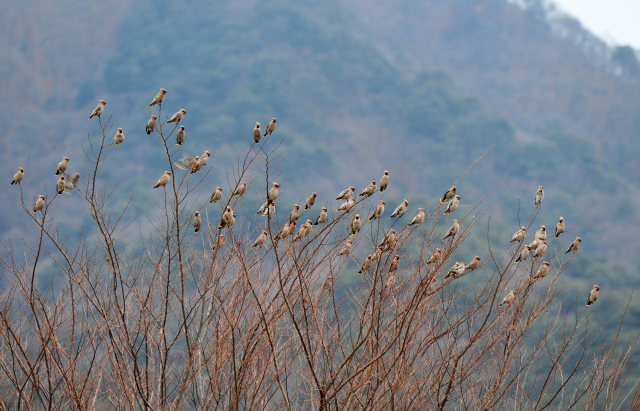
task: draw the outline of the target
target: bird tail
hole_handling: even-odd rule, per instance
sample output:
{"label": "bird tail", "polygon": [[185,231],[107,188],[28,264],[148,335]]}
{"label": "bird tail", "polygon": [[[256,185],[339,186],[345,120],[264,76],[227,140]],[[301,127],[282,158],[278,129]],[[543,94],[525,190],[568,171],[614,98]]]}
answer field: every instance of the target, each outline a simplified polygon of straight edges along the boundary
{"label": "bird tail", "polygon": [[588,302],[586,305],[588,307],[592,304]]}
{"label": "bird tail", "polygon": [[564,253],[566,254],[570,252],[570,250],[568,250]]}
{"label": "bird tail", "polygon": [[154,189],[159,187],[159,185],[157,184],[153,187]]}
{"label": "bird tail", "polygon": [[306,204],[304,209],[307,210],[309,208]]}
{"label": "bird tail", "polygon": [[502,303],[501,303],[497,306],[500,307],[504,304]]}
{"label": "bird tail", "polygon": [[440,204],[445,204],[445,201],[444,203],[442,199],[440,199]]}
{"label": "bird tail", "polygon": [[199,231],[199,229],[195,229],[195,233],[198,233]]}
{"label": "bird tail", "polygon": [[362,274],[362,270],[358,271],[357,275],[358,274]]}
{"label": "bird tail", "polygon": [[13,181],[9,184],[12,185],[16,184],[15,183],[15,181]]}

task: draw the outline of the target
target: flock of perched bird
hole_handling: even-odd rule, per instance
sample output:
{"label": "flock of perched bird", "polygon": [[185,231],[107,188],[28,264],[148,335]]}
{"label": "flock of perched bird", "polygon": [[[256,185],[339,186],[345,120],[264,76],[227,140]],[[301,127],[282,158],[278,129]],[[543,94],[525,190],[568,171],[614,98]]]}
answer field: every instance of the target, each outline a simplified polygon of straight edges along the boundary
{"label": "flock of perched bird", "polygon": [[[535,234],[533,242],[522,249],[514,263],[525,261],[533,253],[532,259],[542,257],[547,249],[547,238],[546,228],[543,224]],[[390,228],[373,255],[369,254],[357,274],[363,274],[371,268],[374,261],[379,261],[384,251],[393,250],[398,240],[394,229]],[[66,174],[69,158],[65,157],[58,165],[55,175],[60,177],[56,184],[57,193],[69,192],[75,187],[80,176],[77,172],[71,176]],[[194,157],[186,156],[174,164],[178,167],[194,174],[207,164],[210,154],[207,150],[203,155]],[[328,220],[327,207],[323,207],[315,222],[308,220],[300,228],[292,242],[300,241],[310,234],[313,226],[324,223]],[[300,206],[296,204],[287,221],[275,239],[280,240],[295,234],[297,220],[300,216]],[[458,209],[460,197],[454,184],[440,199],[440,204],[447,204],[444,214],[450,215]],[[256,213],[266,216],[273,215],[280,185],[274,181],[265,202]],[[477,256],[468,264],[457,262],[448,272],[445,278],[456,278],[479,267],[481,257]],[[358,196],[367,197],[372,196],[376,191],[383,192],[389,185],[389,172],[385,170],[378,186],[374,179]],[[351,186],[340,193],[335,200],[345,200],[337,211],[349,212],[355,205],[355,188]],[[276,126],[276,119],[272,118],[263,136],[259,123],[256,123],[253,134],[255,144],[259,144],[261,138],[273,133]],[[235,225],[235,214],[229,205],[221,216],[219,229]],[[399,266],[400,256],[395,254],[389,268],[389,276],[385,286],[392,287],[395,281],[395,272]],[[349,225],[350,235],[354,235],[360,231],[363,223],[360,214],[354,214]],[[421,207],[406,227],[420,225],[425,219],[425,210]],[[405,199],[394,211],[389,218],[400,218],[406,213],[409,202]],[[385,209],[385,202],[381,199],[368,220],[374,220],[382,217]],[[531,280],[532,282],[545,277],[549,270],[549,263],[545,261]],[[459,220],[455,220],[443,239],[455,238],[460,228]],[[148,106],[161,105],[167,91],[163,87]],[[153,188],[164,187],[169,183],[171,176],[170,171],[166,171]],[[597,300],[600,288],[595,284],[587,299],[587,307]],[[88,119],[99,117],[104,113],[105,101],[101,100]],[[522,227],[514,234],[510,242],[521,242],[525,240],[526,228]],[[260,247],[264,245],[269,234],[263,230],[251,247]],[[511,290],[498,306],[509,305],[516,300],[516,292]],[[178,125],[184,117],[186,110],[181,109],[167,121]],[[541,185],[534,195],[534,205],[539,206],[544,198],[544,190]],[[34,214],[42,210],[45,204],[45,196],[39,195],[33,209]],[[555,239],[565,231],[565,221],[561,216],[554,232]],[[196,210],[192,223],[196,233],[200,230],[202,223],[200,213]],[[184,126],[179,126],[176,136],[176,144],[181,145],[186,137]],[[20,184],[24,177],[24,170],[21,166],[14,176],[11,185]],[[426,264],[437,264],[440,260],[442,251],[438,247]],[[145,131],[148,135],[156,129],[156,116],[152,114]],[[217,187],[210,198],[210,204],[222,199],[222,187]],[[119,128],[113,140],[116,145],[122,144],[125,139],[122,128]],[[348,239],[338,256],[351,254],[352,241]],[[577,251],[582,240],[578,236],[571,244],[566,253]],[[234,192],[233,196],[242,196],[247,190],[247,183],[243,182]],[[314,191],[307,200],[304,209],[309,209],[315,204],[316,196]],[[212,250],[223,245],[226,240],[221,232]],[[330,275],[324,285],[324,289],[331,289],[333,279]]]}

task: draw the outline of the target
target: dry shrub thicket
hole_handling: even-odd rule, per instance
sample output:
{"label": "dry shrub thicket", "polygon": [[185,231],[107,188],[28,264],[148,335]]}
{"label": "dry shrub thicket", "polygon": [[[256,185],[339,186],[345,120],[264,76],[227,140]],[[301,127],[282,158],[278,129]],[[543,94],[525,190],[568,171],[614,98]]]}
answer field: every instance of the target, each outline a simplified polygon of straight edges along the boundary
{"label": "dry shrub thicket", "polygon": [[[486,210],[481,204],[460,209],[443,223],[443,206],[427,211],[428,218],[421,226],[406,227],[417,206],[393,224],[398,239],[364,275],[356,274],[365,256],[373,252],[387,231],[380,221],[366,221],[382,194],[359,200],[349,213],[330,213],[328,223],[316,226],[303,241],[275,240],[293,205],[277,200],[275,215],[246,217],[238,210],[259,208],[244,197],[229,196],[244,180],[264,198],[273,181],[279,180],[284,140],[274,142],[277,134],[247,148],[228,175],[229,184],[220,202],[209,204],[208,166],[192,176],[173,167],[189,140],[181,148],[173,144],[176,130],[159,112],[156,136],[166,153],[167,168],[173,175],[160,203],[149,202],[150,216],[146,222],[124,221],[126,206],[115,209],[116,188],[100,175],[136,137],[129,138],[121,149],[113,147],[111,121],[100,122],[102,133],[85,147],[87,162],[80,185],[70,196],[91,218],[93,225],[76,229],[80,238],[62,235],[54,215],[64,212],[61,197],[48,192],[46,208],[34,215],[30,198],[14,196],[25,212],[25,238],[3,241],[0,319],[0,408],[16,410],[65,409],[91,410],[272,409],[338,409],[511,410],[639,408],[639,387],[627,377],[635,362],[630,346],[617,345],[617,336],[598,336],[598,327],[592,330],[582,304],[565,316],[548,314],[559,293],[556,281],[573,257],[548,250],[543,259],[552,263],[550,274],[542,280],[530,282],[542,259],[513,264],[523,245],[509,245],[508,238],[491,238],[489,226],[475,226]],[[482,267],[459,278],[444,278],[452,264],[451,256],[473,231],[487,233]],[[220,215],[227,205],[238,211],[236,225],[219,231]],[[366,219],[361,232],[350,238],[347,227],[356,211]],[[298,228],[308,219],[314,221],[325,201],[320,199],[300,217]],[[455,217],[461,221],[461,229],[454,239],[441,240]],[[401,258],[394,284],[388,284],[390,262],[397,253]],[[44,262],[58,266],[54,277],[37,277]],[[203,229],[195,235],[191,222],[196,209],[203,215]],[[269,235],[264,248],[250,248],[263,228]],[[351,256],[337,256],[348,237],[354,241]],[[511,288],[517,293],[513,305],[497,307]],[[437,246],[444,251],[438,264],[425,264]],[[524,224],[533,234],[539,206]],[[227,243],[212,250],[221,231]]]}

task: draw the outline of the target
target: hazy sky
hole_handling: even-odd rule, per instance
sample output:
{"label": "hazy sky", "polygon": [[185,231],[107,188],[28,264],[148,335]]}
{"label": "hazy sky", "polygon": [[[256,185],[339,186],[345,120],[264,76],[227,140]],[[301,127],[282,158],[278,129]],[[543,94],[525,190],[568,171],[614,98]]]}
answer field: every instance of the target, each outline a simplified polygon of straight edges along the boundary
{"label": "hazy sky", "polygon": [[640,49],[640,0],[555,0],[554,2],[563,10],[576,17],[582,22],[585,27],[608,42],[612,42],[618,45],[630,45],[637,49]]}

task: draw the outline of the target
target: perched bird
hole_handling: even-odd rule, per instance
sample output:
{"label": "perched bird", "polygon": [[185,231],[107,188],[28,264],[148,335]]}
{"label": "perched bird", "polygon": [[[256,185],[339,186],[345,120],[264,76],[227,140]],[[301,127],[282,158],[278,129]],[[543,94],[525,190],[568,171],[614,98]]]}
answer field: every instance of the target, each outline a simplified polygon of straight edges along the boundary
{"label": "perched bird", "polygon": [[333,277],[329,274],[327,278],[325,280],[323,284],[323,289],[326,291],[330,291],[332,290],[333,282]]}
{"label": "perched bird", "polygon": [[273,117],[271,121],[267,126],[267,128],[264,134],[264,137],[268,136],[266,135],[271,135],[274,130],[275,130],[276,126],[276,119],[274,118]]}
{"label": "perched bird", "polygon": [[534,259],[541,256],[545,253],[547,249],[547,245],[545,241],[544,240],[540,240],[540,242],[537,248],[536,249],[535,253],[532,258],[533,259]]}
{"label": "perched bird", "polygon": [[147,135],[150,135],[154,130],[156,126],[156,121],[157,117],[155,115],[151,115],[151,117],[146,126],[145,132],[146,130]]}
{"label": "perched bird", "polygon": [[259,248],[264,245],[265,242],[267,238],[268,233],[266,231],[262,231],[262,232],[257,238],[254,243],[253,242],[252,248],[256,247]]}
{"label": "perched bird", "polygon": [[400,258],[400,256],[396,254],[393,259],[390,265],[389,271],[390,273],[394,272],[398,269]]}
{"label": "perched bird", "polygon": [[58,195],[62,194],[64,191],[66,184],[64,175],[60,175],[59,179],[56,184],[57,190]]}
{"label": "perched bird", "polygon": [[588,307],[596,301],[599,295],[599,287],[600,286],[594,285],[594,287],[589,294],[586,306]]}
{"label": "perched bird", "polygon": [[57,176],[62,174],[67,170],[69,158],[65,157],[63,157],[63,159],[58,165],[57,170],[55,174]]}
{"label": "perched bird", "polygon": [[522,251],[520,253],[518,257],[515,261],[515,263],[517,263],[521,261],[525,261],[528,257],[530,253],[530,246],[528,245],[526,245]]}
{"label": "perched bird", "polygon": [[33,212],[36,213],[37,211],[41,211],[44,207],[45,203],[44,199],[46,198],[40,194],[39,197],[34,206]]}
{"label": "perched bird", "polygon": [[548,274],[549,266],[550,265],[548,262],[544,262],[540,267],[536,274],[534,276],[531,280],[533,283],[536,279],[543,278]]}
{"label": "perched bird", "polygon": [[125,139],[125,137],[123,133],[123,129],[122,128],[118,128],[118,130],[114,137],[114,141],[117,146],[119,146]]}
{"label": "perched bird", "polygon": [[306,210],[312,207],[315,203],[316,198],[316,194],[317,193],[313,192],[306,201],[306,204],[304,208]]}
{"label": "perched bird", "polygon": [[556,226],[555,236],[557,239],[559,235],[564,232],[565,229],[565,225],[563,217],[560,217],[559,221]]}
{"label": "perched bird", "polygon": [[253,131],[253,135],[254,141],[255,144],[259,144],[259,143],[261,136],[262,132],[261,134],[260,124],[261,123],[257,122],[255,127]]}
{"label": "perched bird", "polygon": [[227,206],[225,211],[221,217],[221,221],[219,225],[219,229],[221,229],[227,226],[228,226],[232,219],[234,214],[230,206]]}
{"label": "perched bird", "polygon": [[219,234],[219,235],[218,239],[214,245],[211,250],[212,251],[216,248],[221,248],[226,242],[226,240],[223,234]]}
{"label": "perched bird", "polygon": [[383,251],[382,247],[378,246],[380,247],[376,247],[372,259],[372,261],[380,261]]}
{"label": "perched bird", "polygon": [[339,194],[335,200],[341,200],[339,199],[347,200],[352,197],[353,193],[353,192],[355,189],[354,187],[350,186],[350,187],[344,190]]}
{"label": "perched bird", "polygon": [[500,307],[505,304],[509,305],[513,303],[515,299],[515,293],[512,289],[509,294],[506,295],[502,302],[503,303],[500,303],[498,307]]}
{"label": "perched bird", "polygon": [[543,224],[537,232],[536,231],[535,237],[536,239],[545,240],[547,239],[547,235],[546,228]]}
{"label": "perched bird", "polygon": [[323,206],[321,212],[313,225],[323,224],[323,223],[327,221],[327,208]]}
{"label": "perched bird", "polygon": [[423,208],[419,208],[419,210],[411,221],[407,226],[408,227],[414,225],[419,225],[424,221],[425,215],[425,211]]}
{"label": "perched bird", "polygon": [[181,125],[176,135],[176,145],[180,146],[186,138],[186,134],[184,130],[184,125]]}
{"label": "perched bird", "polygon": [[454,212],[459,206],[459,204],[460,196],[456,195],[452,200],[450,200],[448,204],[446,209],[443,214],[450,214]]}
{"label": "perched bird", "polygon": [[278,189],[280,186],[277,182],[273,182],[273,183],[272,187],[268,193],[268,194],[267,198],[269,202],[273,202],[278,197],[279,193]]}
{"label": "perched bird", "polygon": [[300,215],[299,206],[298,204],[295,204],[293,209],[289,217],[289,222],[293,222],[297,221]]}
{"label": "perched bird", "polygon": [[523,226],[519,228],[521,229],[515,233],[510,241],[511,242],[519,242],[523,241],[526,232],[526,228]]}
{"label": "perched bird", "polygon": [[403,216],[406,212],[408,204],[409,204],[408,200],[405,199],[395,210],[391,216],[389,218],[397,217],[399,218]]}
{"label": "perched bird", "polygon": [[351,223],[351,236],[355,235],[355,233],[360,231],[362,223],[361,219],[359,214],[356,214],[354,217],[353,221]]}
{"label": "perched bird", "polygon": [[104,106],[106,103],[105,101],[101,100],[100,99],[99,104],[93,111],[89,118],[90,119],[95,116],[100,117],[104,110]]}
{"label": "perched bird", "polygon": [[275,204],[271,203],[272,204],[268,204],[262,215],[264,217],[273,216],[275,213],[276,209]]}
{"label": "perched bird", "polygon": [[376,190],[376,187],[375,180],[372,180],[370,184],[358,195],[360,196],[364,196],[368,197],[372,195]]}
{"label": "perched bird", "polygon": [[577,237],[572,243],[569,247],[567,251],[564,253],[566,254],[570,252],[576,252],[578,249],[581,242],[582,241],[580,237]]}
{"label": "perched bird", "polygon": [[385,287],[388,288],[393,288],[393,287],[395,284],[396,274],[393,272],[391,272],[390,271],[389,276],[385,284]]}
{"label": "perched bird", "polygon": [[381,193],[387,188],[389,180],[389,172],[385,170],[384,173],[384,174],[381,178],[379,188],[379,192],[381,192]]}
{"label": "perched bird", "polygon": [[447,202],[452,198],[453,198],[456,193],[457,188],[454,184],[449,190],[447,190],[441,198],[440,201],[441,204],[445,204]]}
{"label": "perched bird", "polygon": [[195,233],[198,233],[201,227],[202,223],[199,211],[196,211],[194,215],[193,224],[195,231]]}
{"label": "perched bird", "polygon": [[205,151],[202,155],[199,160],[202,166],[205,166],[207,163],[210,156],[210,152],[209,151]]}
{"label": "perched bird", "polygon": [[344,247],[343,248],[338,254],[338,256],[350,254],[352,245],[352,240],[347,240]]}
{"label": "perched bird", "polygon": [[539,186],[538,189],[535,194],[534,201],[534,205],[537,206],[539,205],[544,198],[544,190],[542,186]]}
{"label": "perched bird", "polygon": [[437,283],[437,279],[435,276],[428,279],[426,285],[426,292],[429,293],[434,292],[437,288],[438,287]]}
{"label": "perched bird", "polygon": [[76,188],[80,175],[79,173],[75,173],[75,174],[71,176],[65,175],[66,176],[65,181],[65,186],[64,191],[68,193],[69,193],[74,189]]}
{"label": "perched bird", "polygon": [[310,232],[309,228],[311,227],[311,221],[307,219],[307,222],[301,226],[299,231],[296,237],[294,238],[293,242],[296,242],[301,240],[305,238]]}
{"label": "perched bird", "polygon": [[381,243],[380,243],[379,247],[384,247],[385,249],[391,245],[395,239],[396,238],[395,233],[395,231],[392,227],[385,235]]}
{"label": "perched bird", "polygon": [[529,243],[529,247],[531,251],[535,251],[541,243],[544,240],[536,239],[530,244]]}
{"label": "perched bird", "polygon": [[18,171],[14,176],[12,181],[9,185],[20,184],[24,177],[24,170],[21,166]]}
{"label": "perched bird", "polygon": [[289,231],[291,226],[295,227],[295,223],[291,224],[288,222],[287,222],[276,236],[275,239],[278,240],[283,239],[287,236],[289,235]]}
{"label": "perched bird", "polygon": [[355,205],[355,201],[353,197],[350,197],[348,200],[344,201],[337,211],[344,211],[349,212],[351,208]]}
{"label": "perched bird", "polygon": [[171,173],[169,171],[165,171],[162,177],[158,180],[157,184],[153,187],[154,189],[160,187],[165,187],[170,180]]}
{"label": "perched bird", "polygon": [[236,196],[241,196],[246,192],[247,188],[247,184],[248,183],[244,182],[235,190],[236,191],[232,194]]}
{"label": "perched bird", "polygon": [[148,107],[156,105],[161,105],[162,102],[167,91],[163,88],[162,87],[156,96],[155,96],[153,100],[148,106]]}
{"label": "perched bird", "polygon": [[359,269],[358,274],[362,274],[366,272],[371,268],[372,262],[372,257],[370,253],[363,263],[360,270]]}
{"label": "perched bird", "polygon": [[456,278],[461,276],[465,273],[466,269],[467,268],[465,263],[459,263],[457,261],[455,266],[451,269],[449,271],[445,278],[451,277]]}
{"label": "perched bird", "polygon": [[444,240],[450,237],[454,238],[459,229],[460,225],[459,221],[455,219],[453,224],[448,231],[446,235],[443,239]]}
{"label": "perched bird", "polygon": [[267,209],[269,205],[269,201],[268,201],[264,203],[263,204],[256,213],[256,215],[258,215],[265,212]]}
{"label": "perched bird", "polygon": [[210,198],[210,203],[213,203],[220,200],[222,195],[222,189],[221,187],[217,187],[215,191],[212,194]]}
{"label": "perched bird", "polygon": [[437,263],[440,259],[442,251],[438,248],[436,248],[436,250],[433,254],[429,259],[426,264],[428,265]]}
{"label": "perched bird", "polygon": [[475,256],[475,257],[467,266],[467,270],[472,271],[477,269],[479,265],[479,263],[481,259],[479,256]]}
{"label": "perched bird", "polygon": [[186,110],[182,109],[181,110],[175,113],[167,123],[174,123],[178,124],[183,118],[186,113]]}
{"label": "perched bird", "polygon": [[379,218],[380,218],[384,211],[385,206],[385,202],[382,200],[380,200],[379,203],[374,210],[372,214],[369,218],[369,221]]}

